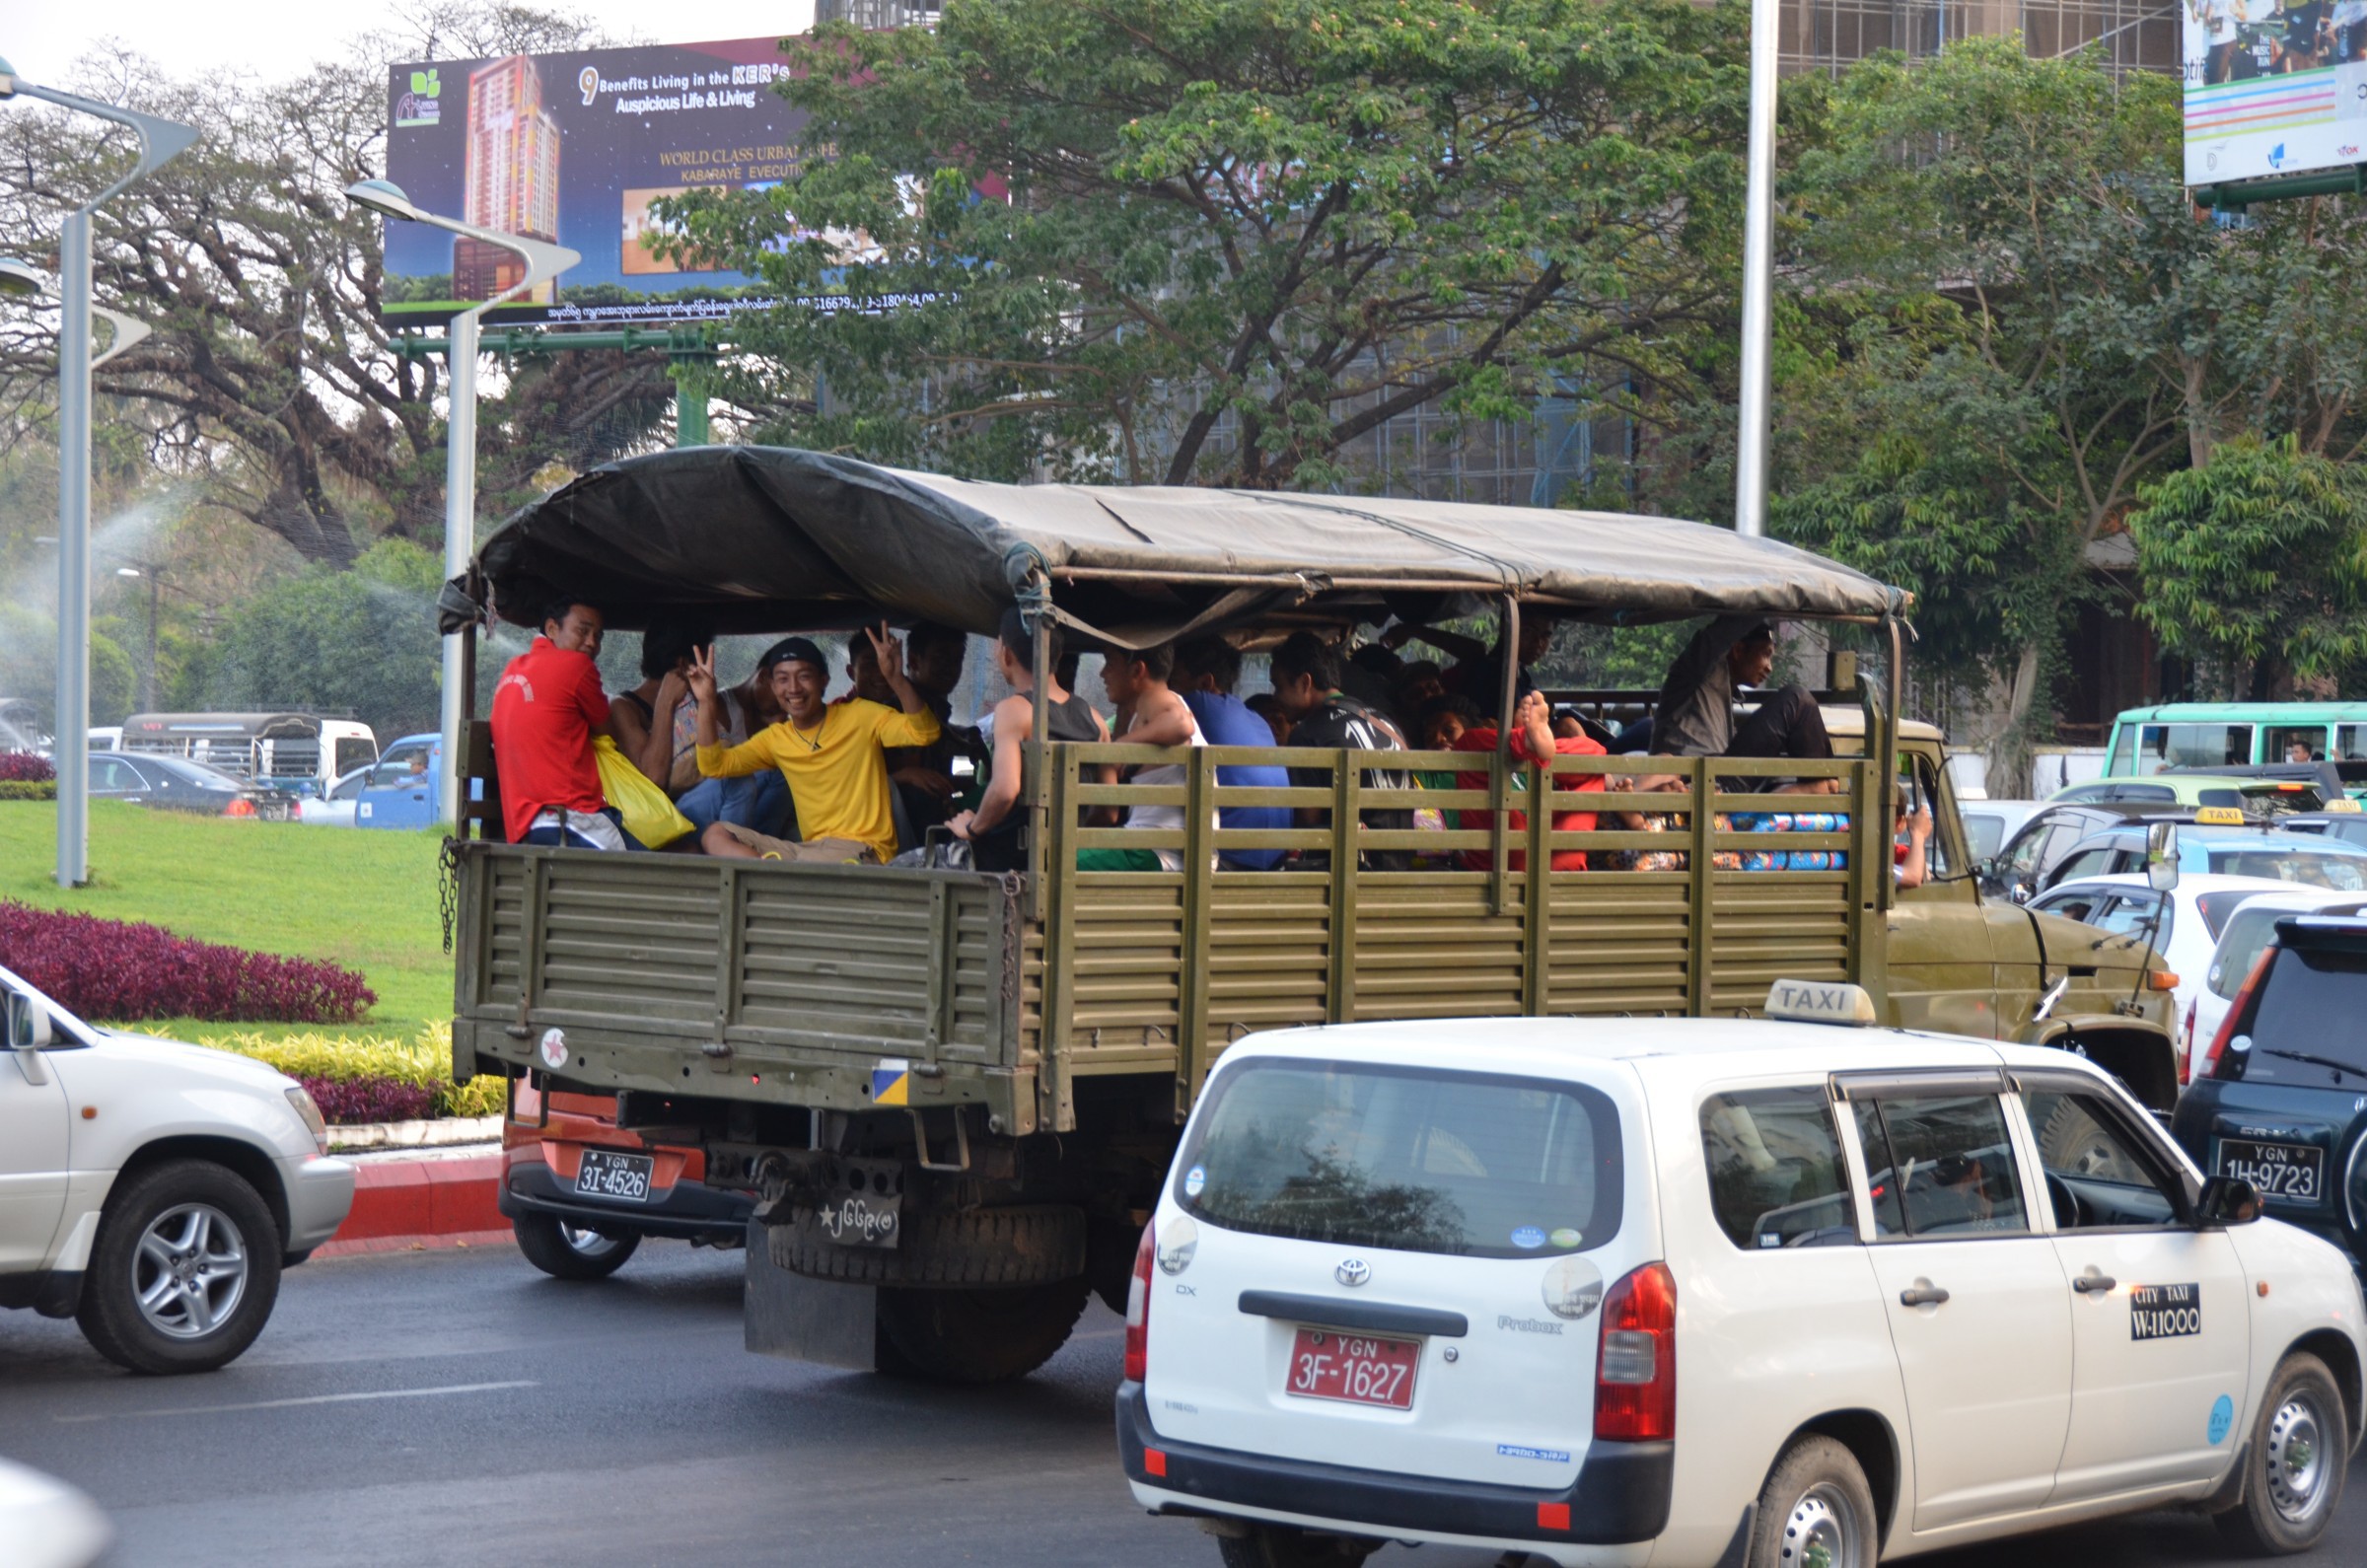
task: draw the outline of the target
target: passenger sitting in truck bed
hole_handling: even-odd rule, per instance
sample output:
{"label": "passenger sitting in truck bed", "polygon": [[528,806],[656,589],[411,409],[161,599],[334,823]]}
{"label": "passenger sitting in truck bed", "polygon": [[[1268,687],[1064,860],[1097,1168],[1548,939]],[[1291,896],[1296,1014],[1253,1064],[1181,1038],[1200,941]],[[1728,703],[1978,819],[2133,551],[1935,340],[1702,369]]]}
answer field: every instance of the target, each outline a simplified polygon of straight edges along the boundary
{"label": "passenger sitting in truck bed", "polygon": [[[1775,628],[1761,616],[1746,614],[1722,616],[1699,629],[1672,666],[1656,702],[1652,745],[1656,755],[1829,758],[1834,754],[1817,701],[1804,686],[1794,684],[1762,697],[1755,713],[1738,727],[1733,711],[1740,687],[1762,684],[1772,668]],[[1836,780],[1818,780],[1805,791],[1813,793],[1838,785]]]}
{"label": "passenger sitting in truck bed", "polygon": [[864,699],[826,705],[827,667],[819,647],[803,637],[785,640],[771,675],[785,717],[740,746],[722,745],[711,649],[694,662],[688,678],[698,702],[697,765],[709,777],[736,777],[775,767],[788,782],[802,838],[793,842],[721,821],[706,829],[700,844],[709,855],[793,861],[886,863],[897,850],[885,758],[885,747],[927,745],[940,735],[940,722],[904,675],[901,645],[894,636],[865,627],[858,634],[870,641],[884,679],[900,705],[900,711]]}
{"label": "passenger sitting in truck bed", "polygon": [[[1265,718],[1235,694],[1242,671],[1242,652],[1221,638],[1205,638],[1178,646],[1171,679],[1211,746],[1268,748],[1279,744]],[[1287,807],[1222,806],[1219,811],[1220,827],[1236,830],[1286,830],[1292,823]],[[1288,772],[1278,765],[1222,765],[1217,768],[1217,782],[1223,788],[1286,788]],[[1277,849],[1227,849],[1219,852],[1220,865],[1230,869],[1270,870],[1280,864],[1284,851]]]}
{"label": "passenger sitting in truck bed", "polygon": [[[952,833],[971,843],[974,868],[984,872],[1020,871],[1027,865],[1029,846],[1023,832],[1026,814],[1020,807],[1024,746],[1033,738],[1035,689],[1032,632],[1017,607],[1004,611],[995,647],[997,670],[1014,693],[998,703],[991,716],[993,753],[988,783],[975,811],[957,814],[947,824]],[[1085,699],[1069,691],[1056,674],[1062,663],[1059,627],[1048,624],[1043,630],[1054,675],[1045,693],[1048,739],[1058,742],[1096,743],[1109,741],[1108,727]],[[1115,769],[1098,768],[1098,782],[1112,782]]]}
{"label": "passenger sitting in truck bed", "polygon": [[[1341,691],[1339,655],[1310,631],[1294,632],[1272,655],[1269,672],[1277,708],[1293,720],[1289,746],[1403,752],[1407,744],[1393,722]],[[1410,830],[1414,825],[1411,808],[1387,808],[1361,812],[1360,824],[1372,830]],[[1411,774],[1397,769],[1364,771],[1363,788],[1401,790],[1412,788]],[[1410,866],[1411,851],[1360,852],[1360,862],[1369,870],[1403,870]],[[1334,782],[1331,768],[1291,768],[1293,786],[1330,788]],[[1319,807],[1298,809],[1297,823],[1304,827],[1328,827],[1331,812]],[[1326,851],[1302,852],[1301,863],[1313,869],[1328,865]]]}
{"label": "passenger sitting in truck bed", "polygon": [[685,677],[693,650],[713,641],[713,627],[677,621],[655,623],[643,634],[640,661],[642,684],[611,699],[611,732],[621,752],[671,799],[677,799],[699,782],[694,753],[694,709]]}
{"label": "passenger sitting in truck bed", "polygon": [[607,807],[594,756],[593,736],[607,731],[610,712],[594,660],[604,621],[596,606],[560,597],[552,601],[529,649],[508,662],[495,690],[489,717],[508,839],[514,843],[610,850],[631,848],[612,811]]}
{"label": "passenger sitting in truck bed", "polygon": [[[1561,737],[1554,733],[1550,703],[1542,692],[1533,690],[1519,701],[1510,751],[1513,761],[1526,763],[1560,755],[1602,755],[1605,748],[1585,736]],[[1498,749],[1499,736],[1496,724],[1490,719],[1461,732],[1451,748],[1484,754]],[[1551,824],[1555,831],[1593,831],[1597,825],[1597,814],[1586,811],[1554,812]],[[1603,775],[1556,774],[1549,788],[1560,790],[1602,790]],[[1563,849],[1552,852],[1550,864],[1553,871],[1585,871],[1589,866],[1583,850]],[[1491,822],[1491,811],[1468,810],[1459,813],[1460,827],[1484,830]],[[1492,850],[1463,851],[1462,862],[1467,870],[1492,870]],[[1483,770],[1458,774],[1458,788],[1487,789],[1489,775]],[[1528,830],[1528,814],[1507,810],[1506,831],[1517,838]],[[1509,870],[1525,871],[1527,860],[1525,849],[1510,850]]]}
{"label": "passenger sitting in truck bed", "polygon": [[[1170,683],[1174,663],[1173,647],[1164,645],[1136,651],[1112,650],[1105,655],[1102,676],[1106,693],[1119,714],[1115,740],[1128,745],[1198,748],[1208,744],[1190,708]],[[1181,849],[1080,849],[1076,863],[1080,871],[1181,871],[1184,863]],[[1183,829],[1186,822],[1181,805],[1138,805],[1127,809],[1125,827],[1139,829]],[[1185,767],[1179,762],[1134,767],[1131,782],[1149,786],[1180,786],[1185,782]]]}
{"label": "passenger sitting in truck bed", "polygon": [[[677,808],[700,834],[717,822],[727,822],[774,837],[796,836],[787,784],[777,769],[765,769],[745,778],[701,778],[678,799]],[[744,682],[718,691],[719,738],[726,747],[743,743],[780,719],[782,711],[773,689],[772,673],[789,646],[800,639],[786,639],[767,649]],[[686,702],[681,716],[688,722],[687,742],[692,769],[696,767],[696,701]]]}
{"label": "passenger sitting in truck bed", "polygon": [[[906,633],[907,677],[941,725],[940,738],[927,746],[890,748],[886,760],[901,822],[908,824],[915,844],[928,829],[945,822],[956,784],[951,771],[959,743],[949,727],[952,713],[951,694],[960,683],[968,639],[957,629],[920,621]],[[850,639],[847,672],[852,686],[851,695],[894,707],[897,700],[886,682],[867,639]]]}

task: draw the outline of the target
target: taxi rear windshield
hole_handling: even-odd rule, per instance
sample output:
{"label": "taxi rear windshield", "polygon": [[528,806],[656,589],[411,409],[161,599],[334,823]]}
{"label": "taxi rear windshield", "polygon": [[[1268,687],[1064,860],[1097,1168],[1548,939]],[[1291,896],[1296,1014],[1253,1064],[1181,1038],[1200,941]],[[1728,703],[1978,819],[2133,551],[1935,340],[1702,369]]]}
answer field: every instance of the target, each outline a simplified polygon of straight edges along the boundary
{"label": "taxi rear windshield", "polygon": [[1621,1215],[1621,1151],[1617,1111],[1606,1095],[1585,1086],[1499,1076],[1319,1061],[1259,1060],[1224,1073],[1176,1168],[1176,1200],[1192,1215],[1227,1229],[1344,1246],[1503,1258],[1587,1251],[1613,1239]]}

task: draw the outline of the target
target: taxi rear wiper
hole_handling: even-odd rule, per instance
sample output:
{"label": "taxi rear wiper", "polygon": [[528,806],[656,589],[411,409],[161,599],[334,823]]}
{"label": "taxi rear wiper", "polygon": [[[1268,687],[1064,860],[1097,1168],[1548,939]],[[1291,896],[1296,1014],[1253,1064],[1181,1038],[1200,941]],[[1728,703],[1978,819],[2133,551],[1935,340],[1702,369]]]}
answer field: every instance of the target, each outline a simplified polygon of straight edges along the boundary
{"label": "taxi rear wiper", "polygon": [[2326,1056],[2274,1047],[2256,1047],[2259,1053],[2319,1066],[2340,1075],[2367,1077],[2367,1068],[2341,1062]]}

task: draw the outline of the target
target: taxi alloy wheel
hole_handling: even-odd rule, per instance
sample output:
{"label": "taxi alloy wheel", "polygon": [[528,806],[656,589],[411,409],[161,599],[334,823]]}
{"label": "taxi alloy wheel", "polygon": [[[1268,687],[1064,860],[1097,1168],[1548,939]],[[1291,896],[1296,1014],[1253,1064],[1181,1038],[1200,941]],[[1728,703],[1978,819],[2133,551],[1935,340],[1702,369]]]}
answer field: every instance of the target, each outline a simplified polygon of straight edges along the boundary
{"label": "taxi alloy wheel", "polygon": [[2224,1535],[2252,1555],[2282,1555],[2308,1550],[2324,1537],[2339,1505],[2348,1456],[2349,1424],[2342,1393],[2324,1362],[2312,1354],[2297,1351],[2286,1356],[2272,1377],[2243,1453],[2244,1476],[2240,1502],[2214,1519]]}
{"label": "taxi alloy wheel", "polygon": [[1875,1568],[1879,1554],[1878,1518],[1870,1488],[1855,1456],[1845,1445],[1829,1436],[1811,1435],[1796,1440],[1783,1451],[1761,1490],[1754,1517],[1747,1568]]}

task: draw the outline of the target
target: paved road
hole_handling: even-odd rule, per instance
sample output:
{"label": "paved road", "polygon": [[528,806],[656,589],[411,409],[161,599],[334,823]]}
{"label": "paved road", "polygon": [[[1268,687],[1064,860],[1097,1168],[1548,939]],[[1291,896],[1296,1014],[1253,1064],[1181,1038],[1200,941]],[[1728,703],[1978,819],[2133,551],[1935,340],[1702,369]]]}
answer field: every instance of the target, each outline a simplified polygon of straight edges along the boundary
{"label": "paved road", "polygon": [[[948,1390],[752,1357],[740,1350],[739,1257],[653,1243],[610,1283],[577,1288],[544,1280],[508,1249],[342,1258],[312,1263],[288,1275],[275,1320],[243,1361],[212,1377],[159,1382],[122,1376],[86,1349],[70,1324],[0,1313],[0,1454],[56,1472],[95,1495],[120,1532],[109,1568],[474,1565],[798,1564],[798,1568],[935,1568],[958,1563],[1215,1568],[1215,1546],[1188,1524],[1149,1519],[1134,1509],[1114,1466],[1109,1400],[1119,1372],[1121,1325],[1098,1306],[1052,1365],[1024,1384],[984,1391]],[[2152,1568],[2225,1561],[2207,1522],[2155,1515],[2001,1548],[1923,1559],[1935,1568]],[[2367,1562],[2367,1465],[2360,1466],[2335,1537],[2293,1568]],[[1487,1555],[1390,1548],[1374,1568],[1486,1568]]]}

